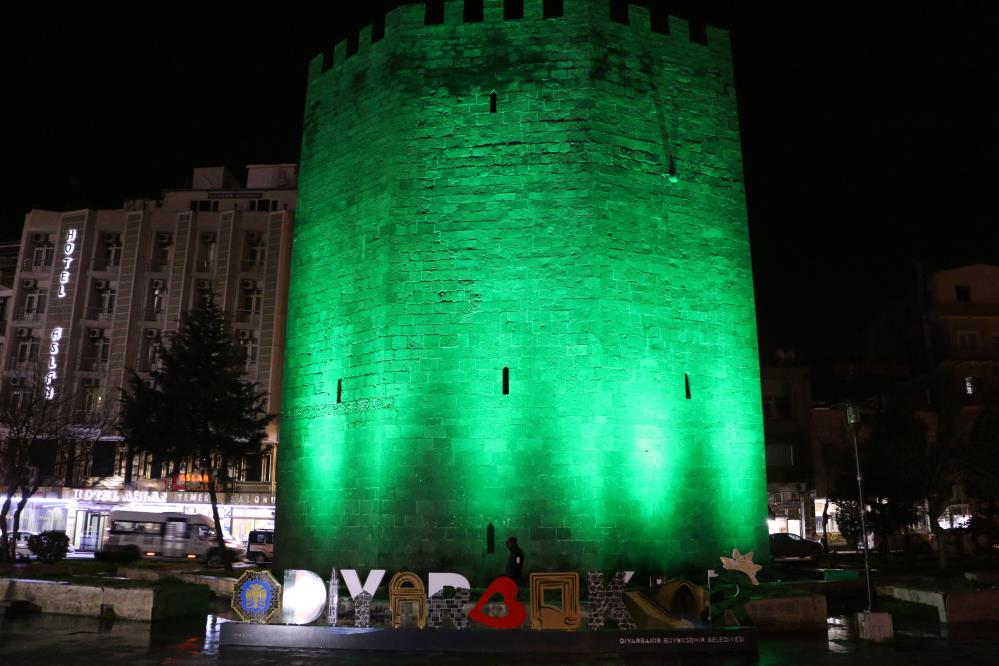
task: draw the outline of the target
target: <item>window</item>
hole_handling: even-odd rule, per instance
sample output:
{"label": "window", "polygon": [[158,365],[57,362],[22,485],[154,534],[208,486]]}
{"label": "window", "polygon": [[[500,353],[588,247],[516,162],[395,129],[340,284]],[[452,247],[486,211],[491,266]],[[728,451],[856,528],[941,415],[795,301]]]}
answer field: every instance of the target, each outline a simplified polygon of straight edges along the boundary
{"label": "window", "polygon": [[274,211],[278,210],[278,201],[270,199],[254,199],[249,202],[249,211],[266,212]]}
{"label": "window", "polygon": [[109,315],[114,313],[116,297],[116,289],[106,289],[98,293],[98,308],[101,313]]}
{"label": "window", "polygon": [[262,292],[258,289],[254,289],[250,291],[243,292],[242,303],[241,302],[243,314],[251,315],[258,315],[261,313],[262,297]]}
{"label": "window", "polygon": [[47,299],[47,288],[40,288],[32,292],[27,293],[25,300],[25,315],[35,315],[44,313],[46,311]]}
{"label": "window", "polygon": [[510,391],[509,380],[509,367],[504,367],[502,371],[502,395],[508,395]]}
{"label": "window", "polygon": [[793,446],[785,444],[766,444],[765,448],[766,466],[794,466]]}
{"label": "window", "polygon": [[36,337],[31,339],[22,341],[18,343],[17,357],[17,361],[24,362],[37,361],[39,348],[39,341]]}
{"label": "window", "polygon": [[191,200],[191,211],[218,211],[219,207],[219,203],[218,200]]}
{"label": "window", "polygon": [[781,380],[771,380],[763,379],[762,384],[763,407],[764,417],[773,419],[778,418],[786,418],[790,416],[792,412],[791,390],[790,382]]}
{"label": "window", "polygon": [[978,350],[979,346],[979,341],[977,332],[959,332],[957,336],[958,338],[958,348],[964,352],[969,352]]}
{"label": "window", "polygon": [[[84,387],[83,392],[82,411],[86,414],[95,414],[100,412],[103,402],[103,398],[100,387]],[[103,474],[97,474],[95,471],[94,476],[109,476],[110,472]],[[95,462],[96,460],[96,452],[95,454]]]}
{"label": "window", "polygon": [[50,244],[47,243],[44,245],[34,247],[32,258],[32,268],[45,267],[52,265],[54,257],[54,247]]}
{"label": "window", "polygon": [[974,395],[977,381],[977,378],[973,376],[966,376],[964,379],[964,391],[966,396],[970,396]]}
{"label": "window", "polygon": [[490,113],[497,113],[497,94],[494,90],[490,94]]}
{"label": "window", "polygon": [[242,341],[243,352],[244,356],[244,371],[250,373],[254,371],[258,361],[259,343],[256,339],[251,337]]}
{"label": "window", "polygon": [[971,289],[969,285],[955,285],[955,293],[956,301],[966,303],[971,301]]}

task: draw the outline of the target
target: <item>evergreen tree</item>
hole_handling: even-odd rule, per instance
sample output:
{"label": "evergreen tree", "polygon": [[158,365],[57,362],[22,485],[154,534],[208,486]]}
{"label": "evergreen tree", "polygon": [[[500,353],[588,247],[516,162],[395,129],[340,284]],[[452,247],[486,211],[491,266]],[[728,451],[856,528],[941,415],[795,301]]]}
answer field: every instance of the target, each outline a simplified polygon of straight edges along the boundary
{"label": "evergreen tree", "polygon": [[194,460],[206,477],[211,500],[217,543],[227,570],[231,570],[231,561],[225,548],[217,500],[217,484],[228,481],[226,470],[243,456],[259,452],[266,425],[272,418],[264,409],[266,395],[241,376],[240,367],[243,361],[243,352],[235,342],[233,332],[214,298],[184,315],[178,332],[169,334],[161,354],[160,368],[151,373],[153,381],[149,387],[134,372],[127,390],[123,390],[119,429],[129,442],[129,451],[139,448],[164,461]]}

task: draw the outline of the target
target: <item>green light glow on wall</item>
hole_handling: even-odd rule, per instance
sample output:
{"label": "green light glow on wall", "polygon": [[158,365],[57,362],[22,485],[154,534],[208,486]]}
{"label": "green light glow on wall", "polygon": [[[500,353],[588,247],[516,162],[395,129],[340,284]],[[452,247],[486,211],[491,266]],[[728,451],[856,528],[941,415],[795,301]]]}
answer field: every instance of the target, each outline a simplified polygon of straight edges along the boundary
{"label": "green light glow on wall", "polygon": [[[277,522],[278,566],[326,570],[331,566],[460,571],[482,576],[503,573],[506,553],[486,553],[486,525],[495,524],[498,543],[516,534],[531,568],[709,569],[734,548],[766,555],[766,491],[754,306],[737,118],[727,33],[708,28],[708,45],[689,42],[685,23],[672,18],[670,36],[651,32],[646,11],[632,6],[630,25],[611,23],[604,0],[566,2],[564,17],[542,20],[540,0],[526,2],[524,20],[502,20],[502,0],[487,0],[485,22],[461,24],[461,3],[447,2],[444,25],[424,26],[422,6],[403,6],[387,16],[385,38],[373,44],[363,30],[360,51],[347,59],[341,44],[326,72],[317,58],[310,72],[289,307]],[[502,393],[502,368],[510,368],[510,394]],[[490,112],[490,91],[497,91],[496,112]]]}

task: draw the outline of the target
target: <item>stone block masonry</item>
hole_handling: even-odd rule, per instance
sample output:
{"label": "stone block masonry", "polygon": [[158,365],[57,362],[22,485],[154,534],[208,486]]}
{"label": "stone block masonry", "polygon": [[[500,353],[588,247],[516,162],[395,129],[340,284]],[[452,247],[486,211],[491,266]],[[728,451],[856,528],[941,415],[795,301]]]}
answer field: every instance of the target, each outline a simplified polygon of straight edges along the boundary
{"label": "stone block masonry", "polygon": [[[691,42],[685,22],[670,18],[670,35],[651,31],[646,10],[630,6],[630,25],[611,21],[605,0],[566,0],[562,17],[543,18],[541,0],[526,1],[524,19],[503,20],[501,0],[486,0],[485,22],[462,23],[462,2],[446,2],[444,23],[425,26],[423,5],[402,6],[386,16],[384,36],[373,44],[366,28],[350,58],[342,44],[310,66],[290,291],[275,553],[278,567],[458,571],[483,578],[504,573],[506,536],[517,535],[530,570],[645,570],[676,573],[711,568],[734,547],[766,557],[766,492],[754,303],[737,119],[728,35],[709,27],[706,44]],[[499,544],[489,553],[486,527],[492,524]]]}

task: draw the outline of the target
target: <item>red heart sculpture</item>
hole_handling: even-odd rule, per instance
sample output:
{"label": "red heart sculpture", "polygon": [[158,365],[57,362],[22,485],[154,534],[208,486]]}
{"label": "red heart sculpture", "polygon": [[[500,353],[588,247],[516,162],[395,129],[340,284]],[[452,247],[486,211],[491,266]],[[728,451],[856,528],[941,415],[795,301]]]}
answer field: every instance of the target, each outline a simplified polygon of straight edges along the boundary
{"label": "red heart sculpture", "polygon": [[[468,618],[492,628],[503,629],[514,629],[523,625],[526,618],[526,608],[516,600],[517,590],[517,584],[513,579],[504,576],[496,579],[487,587],[482,596],[473,609],[469,612]],[[494,617],[485,614],[482,609],[495,593],[502,595],[502,602],[508,610],[506,617]]]}

